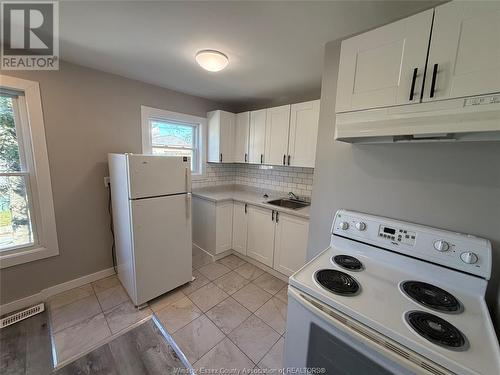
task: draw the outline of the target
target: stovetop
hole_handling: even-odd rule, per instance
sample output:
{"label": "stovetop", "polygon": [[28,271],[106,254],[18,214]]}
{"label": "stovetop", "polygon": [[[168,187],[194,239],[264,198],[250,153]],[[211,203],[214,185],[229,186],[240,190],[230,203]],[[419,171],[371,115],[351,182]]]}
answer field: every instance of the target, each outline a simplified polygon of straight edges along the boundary
{"label": "stovetop", "polygon": [[[338,236],[332,236],[331,246],[310,262],[290,278],[290,285],[334,308],[450,370],[459,373],[468,373],[495,374],[500,373],[500,355],[498,344],[484,298],[487,280],[440,266]],[[335,276],[339,273],[347,275],[349,285],[356,285],[356,291],[352,293],[340,293],[334,289],[330,290],[317,279],[318,271],[323,272],[324,279],[328,273],[327,269]],[[354,257],[361,264],[361,268],[350,270],[343,265],[333,261],[340,256]],[[349,264],[358,264],[350,258]]]}

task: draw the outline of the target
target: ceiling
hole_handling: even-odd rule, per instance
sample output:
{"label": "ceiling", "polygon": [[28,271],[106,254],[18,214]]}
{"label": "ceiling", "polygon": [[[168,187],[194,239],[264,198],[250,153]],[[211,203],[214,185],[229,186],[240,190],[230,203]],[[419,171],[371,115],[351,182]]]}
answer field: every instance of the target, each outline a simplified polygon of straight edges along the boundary
{"label": "ceiling", "polygon": [[[223,102],[235,106],[258,101],[284,99],[306,94],[319,96],[325,42],[346,37],[415,13],[433,6],[437,2],[417,1],[386,1],[272,2],[250,1],[217,2],[123,1],[61,1],[60,6],[60,20],[61,58],[67,61],[105,71],[187,93]],[[229,56],[230,64],[223,72],[207,73],[196,65],[194,55],[199,49],[218,49]]]}

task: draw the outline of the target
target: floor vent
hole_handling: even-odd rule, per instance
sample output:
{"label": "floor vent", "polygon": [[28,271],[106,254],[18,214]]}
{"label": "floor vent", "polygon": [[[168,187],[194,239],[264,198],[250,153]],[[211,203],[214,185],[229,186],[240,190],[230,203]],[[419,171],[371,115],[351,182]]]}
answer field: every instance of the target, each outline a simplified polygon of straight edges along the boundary
{"label": "floor vent", "polygon": [[42,312],[44,311],[44,302],[39,304],[31,307],[19,312],[17,312],[9,316],[2,318],[0,324],[0,329],[11,325],[25,319]]}

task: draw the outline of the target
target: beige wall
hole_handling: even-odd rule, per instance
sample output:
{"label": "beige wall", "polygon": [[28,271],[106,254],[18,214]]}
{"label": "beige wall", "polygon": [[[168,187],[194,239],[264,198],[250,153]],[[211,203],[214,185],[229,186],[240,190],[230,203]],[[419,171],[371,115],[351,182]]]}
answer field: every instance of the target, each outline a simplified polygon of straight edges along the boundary
{"label": "beige wall", "polygon": [[60,71],[48,72],[1,72],[3,74],[16,76],[40,82],[41,91],[54,200],[60,255],[53,257],[1,270],[0,305],[5,303],[34,294],[48,287],[111,267],[111,236],[109,230],[109,216],[107,212],[107,191],[103,184],[103,177],[107,175],[107,152],[141,152],[140,104],[204,117],[207,111],[224,107],[217,103],[98,71],[62,62]]}
{"label": "beige wall", "polygon": [[362,211],[456,231],[474,234],[492,240],[494,253],[494,276],[488,294],[491,311],[498,309],[498,287],[500,268],[500,143],[452,143],[385,145],[353,145],[333,141],[335,122],[335,99],[340,45],[337,41],[326,44],[322,88],[318,146],[313,189],[308,254],[310,258],[329,245],[330,229],[334,212],[340,208]]}

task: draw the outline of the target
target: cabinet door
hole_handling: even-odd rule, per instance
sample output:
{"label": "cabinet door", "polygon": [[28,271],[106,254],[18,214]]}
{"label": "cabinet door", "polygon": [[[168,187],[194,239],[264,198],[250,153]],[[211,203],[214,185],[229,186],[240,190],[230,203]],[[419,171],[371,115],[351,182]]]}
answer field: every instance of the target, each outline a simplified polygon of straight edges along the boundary
{"label": "cabinet door", "polygon": [[309,225],[309,220],[287,214],[279,213],[276,225],[274,261],[274,269],[286,275],[290,276],[306,263],[306,258],[307,245]]}
{"label": "cabinet door", "polygon": [[315,163],[316,147],[317,141],[320,101],[318,100],[295,104],[291,105],[289,147],[290,165],[302,167],[314,167]]}
{"label": "cabinet door", "polygon": [[250,112],[250,129],[249,152],[249,162],[255,164],[259,164],[265,162],[265,155],[266,123],[266,109],[261,110],[253,111]]}
{"label": "cabinet door", "polygon": [[235,119],[235,115],[232,113],[221,111],[220,140],[220,151],[221,155],[220,159],[222,163],[232,163],[234,160],[233,150],[234,146],[234,135]]}
{"label": "cabinet door", "polygon": [[244,112],[236,114],[235,127],[235,136],[233,158],[234,162],[240,163],[244,163],[248,162],[249,135],[250,119],[250,112]]}
{"label": "cabinet door", "polygon": [[232,249],[242,254],[243,255],[247,255],[247,217],[246,210],[247,204],[239,202],[234,202],[233,211],[233,218]]}
{"label": "cabinet door", "polygon": [[288,152],[289,124],[290,126],[290,105],[283,105],[285,106],[276,107],[267,109],[266,120],[266,132],[265,155],[265,163],[273,165],[285,165]]}
{"label": "cabinet door", "polygon": [[[436,8],[428,62],[423,100],[428,101],[500,92],[500,2],[496,1],[453,1]],[[431,98],[431,89],[433,78],[435,79],[434,94]]]}
{"label": "cabinet door", "polygon": [[234,113],[218,110],[207,113],[208,127],[208,146],[207,161],[216,163],[225,162],[229,163],[233,162],[234,127],[235,117]]}
{"label": "cabinet door", "polygon": [[220,141],[220,111],[213,111],[207,113],[207,128],[208,126],[207,135],[208,138],[207,143],[208,143],[207,160],[209,162],[220,162],[220,154],[221,150]]}
{"label": "cabinet door", "polygon": [[[336,112],[344,112],[419,102],[429,42],[433,13],[432,9],[376,29],[346,40],[342,42],[338,78],[336,104]],[[416,72],[413,98],[409,99],[414,73]]]}
{"label": "cabinet door", "polygon": [[233,201],[230,202],[218,203],[216,209],[216,254],[232,249],[232,230],[233,208]]}
{"label": "cabinet door", "polygon": [[247,210],[248,220],[247,254],[250,257],[272,268],[273,262],[274,240],[274,233],[275,223],[273,219],[273,214],[271,210],[261,208],[249,205]]}

